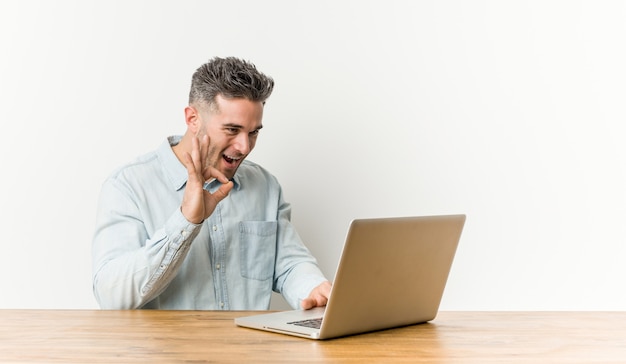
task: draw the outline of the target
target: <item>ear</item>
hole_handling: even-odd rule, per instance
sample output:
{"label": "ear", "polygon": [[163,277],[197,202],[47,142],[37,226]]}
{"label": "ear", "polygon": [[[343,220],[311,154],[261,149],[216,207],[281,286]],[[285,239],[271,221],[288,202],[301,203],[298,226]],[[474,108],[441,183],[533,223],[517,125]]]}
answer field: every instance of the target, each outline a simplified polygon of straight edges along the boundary
{"label": "ear", "polygon": [[200,125],[200,116],[198,110],[194,107],[190,105],[191,106],[187,106],[184,110],[185,116],[185,120],[188,127],[190,129],[195,132],[199,127]]}

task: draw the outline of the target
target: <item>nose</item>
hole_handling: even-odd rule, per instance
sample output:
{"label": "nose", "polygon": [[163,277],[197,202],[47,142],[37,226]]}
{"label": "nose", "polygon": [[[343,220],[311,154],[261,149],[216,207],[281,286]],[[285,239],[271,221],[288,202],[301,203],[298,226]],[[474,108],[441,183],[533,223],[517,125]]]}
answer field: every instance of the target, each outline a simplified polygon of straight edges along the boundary
{"label": "nose", "polygon": [[246,155],[250,153],[252,147],[251,146],[252,144],[250,140],[249,135],[246,134],[248,133],[239,133],[236,138],[235,140],[235,144],[234,146],[237,151],[243,155]]}

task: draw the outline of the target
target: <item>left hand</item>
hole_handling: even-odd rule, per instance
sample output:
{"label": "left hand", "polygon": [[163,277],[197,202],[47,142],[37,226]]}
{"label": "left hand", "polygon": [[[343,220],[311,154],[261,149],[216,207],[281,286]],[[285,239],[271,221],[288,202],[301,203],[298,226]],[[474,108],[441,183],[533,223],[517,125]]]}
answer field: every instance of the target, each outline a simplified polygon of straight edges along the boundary
{"label": "left hand", "polygon": [[325,281],[316,287],[312,290],[307,298],[301,301],[301,305],[302,309],[306,310],[311,309],[315,307],[325,306],[327,304],[330,294],[332,285],[329,281]]}

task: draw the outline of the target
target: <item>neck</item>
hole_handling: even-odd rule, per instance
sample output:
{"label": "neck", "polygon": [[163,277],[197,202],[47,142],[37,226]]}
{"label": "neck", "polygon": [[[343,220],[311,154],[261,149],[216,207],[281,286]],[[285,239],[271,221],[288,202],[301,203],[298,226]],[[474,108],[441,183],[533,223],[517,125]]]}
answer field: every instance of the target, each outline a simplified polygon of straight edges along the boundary
{"label": "neck", "polygon": [[192,147],[191,146],[191,135],[190,137],[188,130],[183,136],[180,141],[179,143],[172,147],[172,149],[178,160],[182,163],[183,163],[183,159],[185,154],[191,154]]}

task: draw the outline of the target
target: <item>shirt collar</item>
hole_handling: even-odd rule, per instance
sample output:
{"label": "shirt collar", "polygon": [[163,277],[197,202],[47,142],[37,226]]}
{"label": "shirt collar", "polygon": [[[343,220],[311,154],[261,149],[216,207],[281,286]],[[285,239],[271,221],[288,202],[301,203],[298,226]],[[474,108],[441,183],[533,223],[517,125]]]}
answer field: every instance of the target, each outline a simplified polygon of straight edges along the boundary
{"label": "shirt collar", "polygon": [[[188,179],[188,173],[186,168],[178,159],[173,151],[172,147],[178,144],[182,138],[182,136],[177,135],[175,136],[169,136],[161,145],[157,150],[157,154],[161,161],[164,172],[171,184],[173,189],[178,190],[182,189],[185,185]],[[231,179],[234,184],[234,189],[238,190],[241,188],[239,176],[237,174]],[[219,182],[214,181],[209,185],[211,186]]]}

